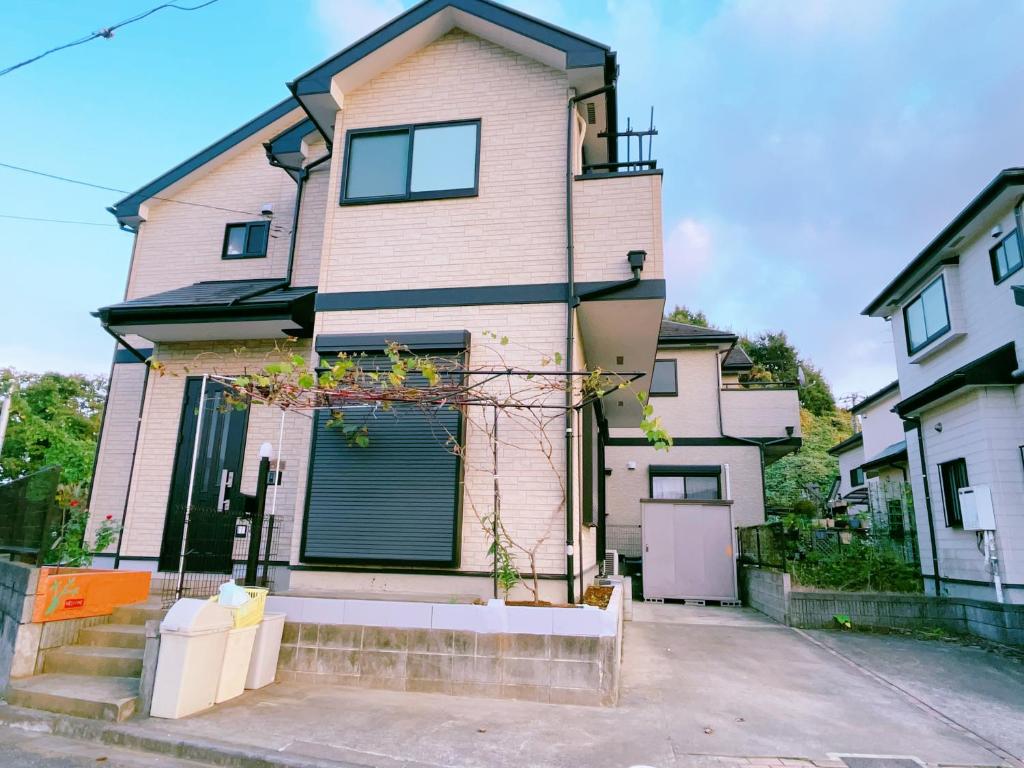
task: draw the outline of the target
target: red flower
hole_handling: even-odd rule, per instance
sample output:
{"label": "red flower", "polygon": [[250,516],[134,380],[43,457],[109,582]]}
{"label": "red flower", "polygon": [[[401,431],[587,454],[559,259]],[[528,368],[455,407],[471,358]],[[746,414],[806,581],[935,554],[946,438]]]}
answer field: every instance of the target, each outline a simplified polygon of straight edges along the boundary
{"label": "red flower", "polygon": [[76,500],[71,500],[70,505],[72,507],[77,507],[79,504],[80,503]]}
{"label": "red flower", "polygon": [[109,515],[106,515],[106,520],[111,521],[113,516],[111,514],[107,514]]}

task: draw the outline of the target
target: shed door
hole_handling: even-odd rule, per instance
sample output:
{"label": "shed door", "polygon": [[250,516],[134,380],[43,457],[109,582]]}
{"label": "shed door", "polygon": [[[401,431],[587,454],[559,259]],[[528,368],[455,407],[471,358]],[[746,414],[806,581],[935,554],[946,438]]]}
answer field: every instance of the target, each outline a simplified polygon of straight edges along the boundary
{"label": "shed door", "polygon": [[714,505],[657,503],[644,502],[642,514],[643,526],[643,581],[644,597],[648,599],[697,599],[736,600],[737,596],[731,506],[723,504]]}

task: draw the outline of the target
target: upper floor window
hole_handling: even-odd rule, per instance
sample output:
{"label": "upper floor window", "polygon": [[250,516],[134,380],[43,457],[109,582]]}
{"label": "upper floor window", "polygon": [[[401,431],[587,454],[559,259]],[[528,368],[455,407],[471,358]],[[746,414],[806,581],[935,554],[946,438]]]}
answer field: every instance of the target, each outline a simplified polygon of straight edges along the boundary
{"label": "upper floor window", "polygon": [[341,204],[389,202],[475,196],[478,192],[480,119],[460,122],[436,123],[377,129],[361,129],[348,132],[343,172]]}
{"label": "upper floor window", "polygon": [[906,329],[908,352],[912,355],[951,329],[944,276],[940,275],[933,281],[912,301],[906,305],[903,311]]}
{"label": "upper floor window", "polygon": [[994,279],[997,284],[1019,270],[1024,266],[1024,260],[1022,256],[1020,240],[1016,228],[990,251],[991,264]]}
{"label": "upper floor window", "polygon": [[677,377],[676,360],[669,359],[667,360],[656,360],[655,363],[649,392],[650,396],[673,396],[677,395]]}
{"label": "upper floor window", "polygon": [[958,490],[969,486],[966,462],[962,457],[939,465],[939,469],[945,510],[946,523],[947,527],[961,527],[963,522]]}
{"label": "upper floor window", "polygon": [[267,256],[267,251],[269,228],[269,223],[265,221],[230,224],[226,226],[222,258],[227,259],[255,258]]}
{"label": "upper floor window", "polygon": [[857,467],[850,470],[849,475],[850,483],[851,487],[856,487],[865,484],[865,475],[864,471],[861,467]]}

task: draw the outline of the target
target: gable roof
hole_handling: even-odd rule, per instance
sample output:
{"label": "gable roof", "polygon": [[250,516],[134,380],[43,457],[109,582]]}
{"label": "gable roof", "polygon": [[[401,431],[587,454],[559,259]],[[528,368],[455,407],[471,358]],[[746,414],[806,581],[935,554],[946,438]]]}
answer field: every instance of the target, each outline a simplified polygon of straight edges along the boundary
{"label": "gable roof", "polygon": [[[616,77],[615,55],[608,46],[489,0],[424,0],[331,57],[303,73],[287,85],[330,145],[333,140],[331,128],[334,114],[339,107],[332,93],[332,83],[339,74],[350,72],[352,82],[342,85],[342,91],[372,77],[373,67],[368,64],[371,57],[379,57],[384,66],[390,66],[408,54],[409,49],[421,48],[457,26],[468,32],[534,58],[550,66],[568,71],[589,70],[597,80],[585,81],[584,89],[613,84]],[[614,115],[613,106],[609,104],[609,123]],[[613,91],[608,97],[610,102],[615,101]]]}
{"label": "gable roof", "polygon": [[904,462],[906,462],[908,456],[906,439],[892,444],[888,446],[876,456],[865,462],[860,466],[863,470],[869,470]]}
{"label": "gable roof", "polygon": [[698,344],[732,343],[738,340],[736,334],[727,331],[668,320],[662,320],[659,335],[659,346],[665,347]]}
{"label": "gable roof", "polygon": [[848,438],[833,446],[827,450],[828,454],[835,456],[862,445],[863,441],[863,435],[860,431],[852,435]]}
{"label": "gable roof", "polygon": [[741,347],[737,346],[730,350],[726,356],[722,366],[723,370],[737,372],[750,371],[753,367],[753,361]]}
{"label": "gable roof", "polygon": [[[1012,167],[1003,170],[897,275],[861,313],[868,316],[884,316],[890,313],[905,291],[925,277],[947,258],[956,258],[957,254],[948,248],[963,232],[1009,189],[1024,186],[1024,168]],[[947,254],[941,253],[946,248]]]}
{"label": "gable roof", "polygon": [[140,223],[139,208],[147,200],[157,195],[201,166],[262,130],[298,107],[298,102],[293,98],[289,97],[207,147],[165,173],[123,198],[108,209],[117,219],[122,226],[135,227]]}
{"label": "gable roof", "polygon": [[851,407],[851,412],[855,414],[869,407],[878,401],[894,393],[898,392],[899,388],[899,381],[896,380],[870,395]]}

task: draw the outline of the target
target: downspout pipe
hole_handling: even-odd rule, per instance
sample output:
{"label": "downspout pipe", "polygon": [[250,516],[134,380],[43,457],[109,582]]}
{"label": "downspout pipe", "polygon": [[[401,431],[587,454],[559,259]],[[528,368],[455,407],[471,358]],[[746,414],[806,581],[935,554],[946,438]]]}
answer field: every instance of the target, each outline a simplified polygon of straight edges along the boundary
{"label": "downspout pipe", "polygon": [[[584,94],[573,94],[567,101],[565,175],[566,221],[566,341],[565,362],[567,371],[573,371],[575,337],[574,333],[575,311],[579,299],[576,295],[574,271],[573,190],[574,175],[573,170],[574,151],[573,143],[575,108],[579,101],[615,91],[614,82]],[[574,442],[573,433],[575,413],[573,406],[574,382],[567,376],[565,396],[565,433],[564,444],[566,467],[565,500],[565,543],[567,603],[575,603],[575,579],[574,490],[573,451]]]}
{"label": "downspout pipe", "polygon": [[928,523],[930,544],[932,556],[933,573],[932,577],[936,596],[941,596],[941,578],[939,568],[939,561],[937,549],[937,542],[931,501],[930,486],[928,475],[922,424],[919,417],[904,418],[904,423],[916,430],[917,436],[926,514]]}

